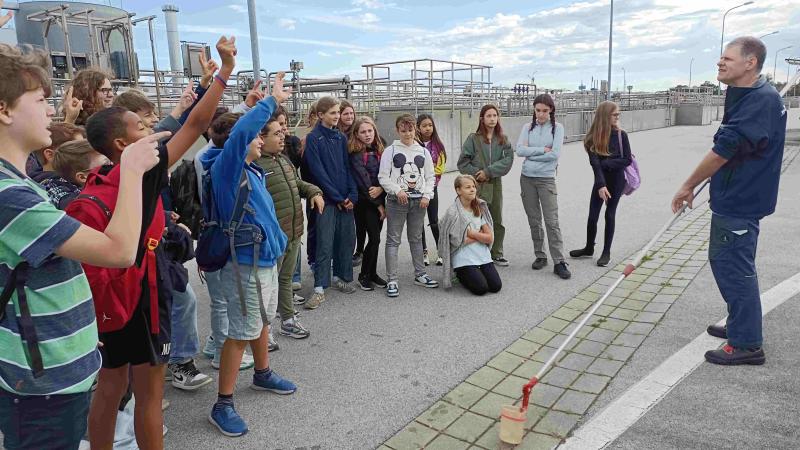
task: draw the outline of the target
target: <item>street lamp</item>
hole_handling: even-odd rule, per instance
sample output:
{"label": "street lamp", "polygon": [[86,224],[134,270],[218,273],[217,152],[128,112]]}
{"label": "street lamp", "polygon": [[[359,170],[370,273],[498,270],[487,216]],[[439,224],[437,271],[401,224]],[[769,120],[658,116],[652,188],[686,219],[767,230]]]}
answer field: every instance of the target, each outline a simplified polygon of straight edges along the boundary
{"label": "street lamp", "polygon": [[768,36],[774,35],[779,33],[779,31],[773,31],[773,32],[765,34],[761,36],[759,36],[759,39],[762,39]]}
{"label": "street lamp", "polygon": [[689,84],[688,86],[691,91],[692,85],[692,69],[694,58],[693,56],[690,61],[689,74]]}
{"label": "street lamp", "polygon": [[[736,9],[745,6],[755,3],[752,1],[748,1],[744,3],[729,9],[724,13],[722,23],[721,43],[720,48],[720,59],[722,56],[724,42],[725,22],[727,14]],[[721,82],[718,81],[718,87],[721,93]]]}
{"label": "street lamp", "polygon": [[255,0],[247,0],[248,14],[248,18],[250,34],[253,72],[254,76],[254,82],[257,82],[261,79],[258,35],[256,13],[256,4]]}
{"label": "street lamp", "polygon": [[781,51],[786,50],[792,48],[791,44],[790,46],[784,47],[780,49],[779,49],[775,52],[775,56],[773,74],[773,83],[777,84],[776,76],[777,60],[778,55]]}
{"label": "street lamp", "polygon": [[608,77],[607,88],[608,90],[607,95],[607,99],[610,100],[611,98],[611,90],[612,82],[611,84],[612,64],[612,47],[613,25],[613,12],[614,2],[615,1],[611,0],[610,5],[610,16],[609,35],[608,58]]}
{"label": "street lamp", "polygon": [[626,71],[624,67],[622,67],[623,75],[623,92],[625,87],[627,85],[626,78]]}

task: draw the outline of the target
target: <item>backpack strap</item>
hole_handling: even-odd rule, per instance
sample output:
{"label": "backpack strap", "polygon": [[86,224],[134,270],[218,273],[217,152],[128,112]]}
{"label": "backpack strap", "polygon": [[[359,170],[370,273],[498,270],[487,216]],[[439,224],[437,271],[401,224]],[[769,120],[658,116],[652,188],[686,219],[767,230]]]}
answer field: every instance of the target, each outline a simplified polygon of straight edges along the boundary
{"label": "backpack strap", "polygon": [[14,292],[17,292],[17,303],[20,313],[19,322],[21,338],[25,341],[29,356],[34,377],[38,378],[44,375],[44,369],[42,357],[38,345],[39,341],[27,299],[25,288],[29,271],[29,264],[24,261],[18,264],[12,271],[0,296],[0,320],[5,314],[6,308]]}
{"label": "backpack strap", "polygon": [[[245,290],[242,284],[241,276],[235,248],[235,233],[242,224],[246,212],[255,213],[248,204],[252,187],[245,167],[242,172],[234,204],[233,213],[226,229],[226,235],[228,233],[232,264],[243,315],[247,316],[246,299]],[[260,279],[258,275],[258,259],[261,241],[260,239],[255,239],[253,245],[253,256],[252,271],[255,277],[257,286],[257,293],[262,309],[263,303]]]}
{"label": "backpack strap", "polygon": [[75,200],[85,198],[93,202],[99,206],[109,220],[112,218],[112,213],[109,207],[102,200],[97,197],[93,195],[85,194],[80,194]]}

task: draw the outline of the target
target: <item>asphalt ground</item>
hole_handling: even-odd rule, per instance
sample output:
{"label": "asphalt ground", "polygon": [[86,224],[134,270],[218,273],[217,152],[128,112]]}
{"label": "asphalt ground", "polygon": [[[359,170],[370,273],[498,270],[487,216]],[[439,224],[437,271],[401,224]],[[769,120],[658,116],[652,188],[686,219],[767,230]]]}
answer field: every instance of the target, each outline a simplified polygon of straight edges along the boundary
{"label": "asphalt ground", "polygon": [[[278,336],[281,350],[271,354],[271,368],[299,385],[297,394],[281,397],[248,389],[252,372],[241,373],[235,398],[237,409],[249,424],[250,433],[238,439],[224,437],[206,421],[216,394],[216,382],[191,394],[167,386],[165,395],[172,403],[166,414],[166,448],[357,449],[377,447],[509,344],[607,271],[586,260],[571,262],[572,280],[562,281],[552,273],[552,265],[537,273],[529,268],[534,256],[528,226],[519,195],[520,160],[504,179],[505,250],[512,267],[498,269],[505,285],[499,294],[477,298],[460,288],[430,290],[413,285],[410,255],[405,241],[401,247],[400,298],[390,300],[380,291],[345,295],[330,290],[327,302],[316,311],[302,311],[301,321],[313,334],[302,342]],[[643,187],[632,196],[623,199],[619,207],[612,263],[641,248],[671,215],[668,205],[673,193],[710,146],[717,124],[703,127],[674,127],[630,134],[630,140],[642,170]],[[671,311],[607,391],[594,410],[633,383],[703,329],[706,323],[724,317],[724,306],[706,270]],[[583,246],[592,176],[586,155],[578,142],[563,148],[558,175],[560,219],[566,250]],[[774,264],[789,273],[792,255],[786,248],[797,221],[782,216],[797,189],[789,190],[798,173],[790,169],[784,178],[780,213],[763,221],[761,255],[769,254],[771,240],[780,256],[759,259],[759,264]],[[198,322],[202,342],[209,331],[208,294],[190,265],[193,287],[198,296]],[[452,184],[455,174],[445,174],[440,185],[440,216],[454,199]],[[790,275],[766,268],[761,273],[762,290]],[[302,294],[309,293],[314,278],[304,265]],[[197,366],[216,379],[218,374],[201,355]],[[768,358],[779,351],[768,339]],[[441,280],[441,270],[431,266],[430,275]],[[713,427],[713,416],[704,419]],[[381,252],[379,273],[384,266]]]}

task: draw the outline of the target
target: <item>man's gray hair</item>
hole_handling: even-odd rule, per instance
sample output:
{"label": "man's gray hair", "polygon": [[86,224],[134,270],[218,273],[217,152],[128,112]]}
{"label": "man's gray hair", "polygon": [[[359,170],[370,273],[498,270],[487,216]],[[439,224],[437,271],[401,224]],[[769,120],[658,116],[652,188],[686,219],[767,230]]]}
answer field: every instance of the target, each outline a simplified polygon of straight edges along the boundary
{"label": "man's gray hair", "polygon": [[729,47],[734,46],[739,46],[741,55],[746,58],[751,56],[756,58],[757,62],[757,71],[760,73],[766,58],[767,51],[766,47],[760,39],[750,36],[745,36],[743,37],[739,37],[730,42],[727,46]]}

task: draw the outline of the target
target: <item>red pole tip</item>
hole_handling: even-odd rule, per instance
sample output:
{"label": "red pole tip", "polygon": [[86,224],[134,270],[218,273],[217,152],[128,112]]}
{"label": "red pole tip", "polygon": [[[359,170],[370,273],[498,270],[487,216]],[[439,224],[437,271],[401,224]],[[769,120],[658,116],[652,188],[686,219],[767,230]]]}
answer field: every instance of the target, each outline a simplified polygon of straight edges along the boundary
{"label": "red pole tip", "polygon": [[636,268],[634,265],[629,263],[625,268],[623,272],[623,275],[626,277],[630,275]]}

